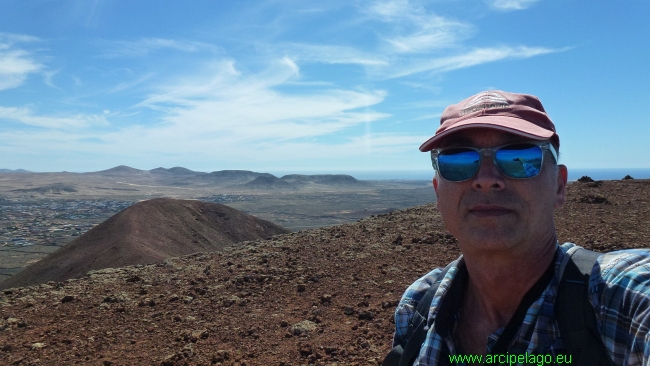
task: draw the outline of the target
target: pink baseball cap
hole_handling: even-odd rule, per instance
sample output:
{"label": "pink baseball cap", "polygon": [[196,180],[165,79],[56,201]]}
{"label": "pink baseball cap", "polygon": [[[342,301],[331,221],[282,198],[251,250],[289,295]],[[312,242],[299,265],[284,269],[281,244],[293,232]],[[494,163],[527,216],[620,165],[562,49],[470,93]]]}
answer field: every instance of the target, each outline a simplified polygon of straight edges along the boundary
{"label": "pink baseball cap", "polygon": [[425,152],[436,148],[443,138],[455,132],[473,128],[491,128],[536,140],[550,140],[559,148],[559,137],[556,133],[555,126],[547,114],[538,98],[532,95],[511,93],[495,90],[482,92],[466,99],[457,104],[451,105],[446,108],[441,116],[440,125],[434,136],[429,139],[419,147],[420,151]]}

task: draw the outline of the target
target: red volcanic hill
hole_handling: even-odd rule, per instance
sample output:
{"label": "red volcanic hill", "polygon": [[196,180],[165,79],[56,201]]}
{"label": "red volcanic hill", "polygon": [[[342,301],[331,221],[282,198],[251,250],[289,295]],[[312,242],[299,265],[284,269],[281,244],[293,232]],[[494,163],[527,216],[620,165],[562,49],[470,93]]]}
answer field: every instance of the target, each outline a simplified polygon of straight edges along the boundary
{"label": "red volcanic hill", "polygon": [[118,213],[60,249],[0,283],[0,289],[32,285],[52,281],[62,281],[83,276],[89,271],[94,270],[140,264],[150,264],[159,262],[170,257],[177,257],[197,252],[218,251],[226,245],[242,241],[266,238],[277,234],[288,233],[287,229],[220,204],[191,200],[178,200],[166,198],[159,198],[137,203]]}

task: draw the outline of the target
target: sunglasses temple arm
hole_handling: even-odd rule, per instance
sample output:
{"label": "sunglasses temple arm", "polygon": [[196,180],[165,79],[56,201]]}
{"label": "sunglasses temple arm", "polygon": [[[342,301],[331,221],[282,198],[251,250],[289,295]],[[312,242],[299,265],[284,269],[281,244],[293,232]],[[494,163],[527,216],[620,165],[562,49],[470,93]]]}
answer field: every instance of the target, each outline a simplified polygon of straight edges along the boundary
{"label": "sunglasses temple arm", "polygon": [[551,143],[548,143],[548,148],[551,152],[555,160],[556,164],[559,164],[559,161],[557,152],[554,147]]}

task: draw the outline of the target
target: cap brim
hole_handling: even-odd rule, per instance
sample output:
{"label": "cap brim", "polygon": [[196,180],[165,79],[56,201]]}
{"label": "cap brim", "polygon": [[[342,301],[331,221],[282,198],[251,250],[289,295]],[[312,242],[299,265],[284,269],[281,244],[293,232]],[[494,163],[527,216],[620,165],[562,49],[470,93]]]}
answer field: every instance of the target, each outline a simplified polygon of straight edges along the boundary
{"label": "cap brim", "polygon": [[436,134],[421,145],[418,149],[423,152],[429,151],[437,147],[443,138],[453,133],[467,129],[478,128],[485,128],[498,130],[536,140],[545,140],[550,138],[556,133],[523,119],[505,116],[488,116],[482,115],[457,123],[448,129]]}

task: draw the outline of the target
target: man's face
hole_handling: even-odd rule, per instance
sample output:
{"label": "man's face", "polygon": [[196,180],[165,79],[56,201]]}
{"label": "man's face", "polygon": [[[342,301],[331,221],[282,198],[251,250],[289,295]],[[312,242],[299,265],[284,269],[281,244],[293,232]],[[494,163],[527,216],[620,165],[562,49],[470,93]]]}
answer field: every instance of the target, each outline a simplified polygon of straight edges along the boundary
{"label": "man's face", "polygon": [[[489,155],[484,155],[478,171],[474,177],[464,182],[450,182],[440,178],[438,174],[432,179],[437,198],[437,206],[442,215],[446,227],[458,240],[463,253],[508,250],[520,250],[524,252],[530,247],[549,240],[555,235],[554,210],[564,205],[567,174],[566,167],[557,165],[551,155],[546,152],[542,169],[537,176],[527,179],[514,179],[504,176],[498,169]],[[491,129],[472,129],[455,133],[445,140],[443,146],[462,146],[482,148],[527,141],[522,137]]]}

